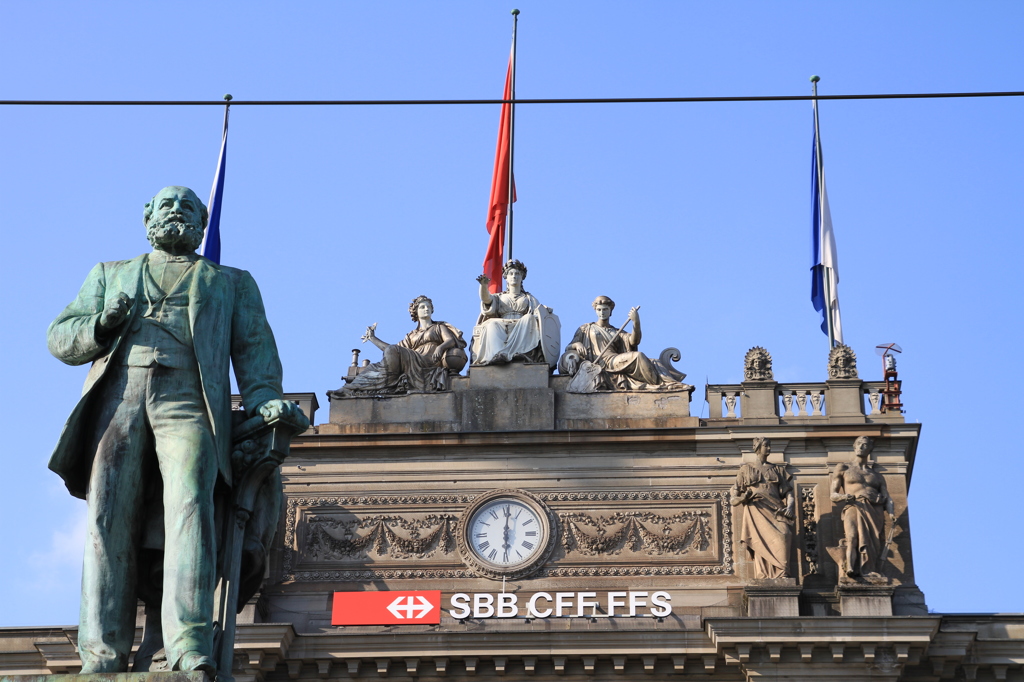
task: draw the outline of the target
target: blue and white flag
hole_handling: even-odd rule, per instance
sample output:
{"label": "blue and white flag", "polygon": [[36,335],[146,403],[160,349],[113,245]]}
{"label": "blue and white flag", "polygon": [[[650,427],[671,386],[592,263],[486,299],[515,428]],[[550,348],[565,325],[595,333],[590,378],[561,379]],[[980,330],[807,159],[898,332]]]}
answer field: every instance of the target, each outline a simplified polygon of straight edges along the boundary
{"label": "blue and white flag", "polygon": [[822,159],[816,102],[814,102],[814,135],[812,147],[812,276],[811,299],[815,310],[820,312],[822,316],[821,330],[829,337],[830,342],[842,344],[843,339],[837,290],[839,278],[836,244],[828,203]]}
{"label": "blue and white flag", "polygon": [[221,241],[219,227],[224,185],[224,176],[226,168],[226,150],[228,135],[228,125],[229,103],[225,109],[221,148],[215,174],[208,207],[209,215],[208,223],[200,249],[200,254],[212,261],[219,264],[221,255]]}

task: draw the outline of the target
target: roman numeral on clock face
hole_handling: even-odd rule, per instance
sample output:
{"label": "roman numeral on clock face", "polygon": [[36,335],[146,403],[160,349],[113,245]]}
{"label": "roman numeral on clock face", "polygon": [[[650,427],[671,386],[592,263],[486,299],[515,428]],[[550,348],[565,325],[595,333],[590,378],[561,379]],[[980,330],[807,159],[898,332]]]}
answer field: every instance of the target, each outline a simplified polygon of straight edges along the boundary
{"label": "roman numeral on clock face", "polygon": [[481,543],[479,547],[481,551],[484,551],[490,546],[489,541],[485,541]]}
{"label": "roman numeral on clock face", "polygon": [[529,531],[526,531],[525,534],[527,536],[535,536],[537,535],[537,531],[533,530]]}
{"label": "roman numeral on clock face", "polygon": [[525,540],[522,542],[522,546],[529,550],[533,549],[534,545],[534,544],[528,541]]}

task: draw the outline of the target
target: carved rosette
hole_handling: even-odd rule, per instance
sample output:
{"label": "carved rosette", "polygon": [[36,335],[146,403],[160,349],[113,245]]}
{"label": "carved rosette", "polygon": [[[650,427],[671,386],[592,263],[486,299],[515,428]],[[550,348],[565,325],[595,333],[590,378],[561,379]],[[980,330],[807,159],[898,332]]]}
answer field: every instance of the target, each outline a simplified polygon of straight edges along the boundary
{"label": "carved rosette", "polygon": [[[464,563],[478,575],[494,579],[517,579],[533,574],[549,560],[555,547],[558,534],[558,518],[539,497],[520,489],[499,489],[487,492],[475,498],[463,513],[456,533],[458,550]],[[541,536],[545,544],[544,549],[531,558],[527,563],[507,568],[499,568],[482,561],[471,548],[469,535],[471,521],[478,510],[491,501],[502,498],[512,498],[530,507],[536,514],[542,525]]]}

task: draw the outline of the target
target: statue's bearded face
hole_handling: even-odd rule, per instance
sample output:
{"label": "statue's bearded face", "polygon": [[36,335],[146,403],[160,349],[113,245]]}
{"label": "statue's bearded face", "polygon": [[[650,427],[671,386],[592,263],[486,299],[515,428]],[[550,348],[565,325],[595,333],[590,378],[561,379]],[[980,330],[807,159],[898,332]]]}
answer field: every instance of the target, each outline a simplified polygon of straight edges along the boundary
{"label": "statue's bearded face", "polygon": [[161,191],[151,202],[152,212],[146,223],[148,240],[153,247],[168,250],[180,250],[195,251],[201,244],[204,230],[201,203],[191,190],[181,187],[168,187]]}

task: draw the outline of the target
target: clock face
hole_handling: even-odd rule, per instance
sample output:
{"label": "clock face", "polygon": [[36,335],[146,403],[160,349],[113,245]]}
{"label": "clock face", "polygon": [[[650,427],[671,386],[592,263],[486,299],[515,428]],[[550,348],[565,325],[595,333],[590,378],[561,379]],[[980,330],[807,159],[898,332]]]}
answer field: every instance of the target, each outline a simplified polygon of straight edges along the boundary
{"label": "clock face", "polygon": [[474,513],[470,521],[468,541],[473,552],[480,560],[496,567],[510,567],[525,563],[543,551],[547,543],[545,527],[536,511],[522,501],[509,497],[500,497],[487,502]]}

